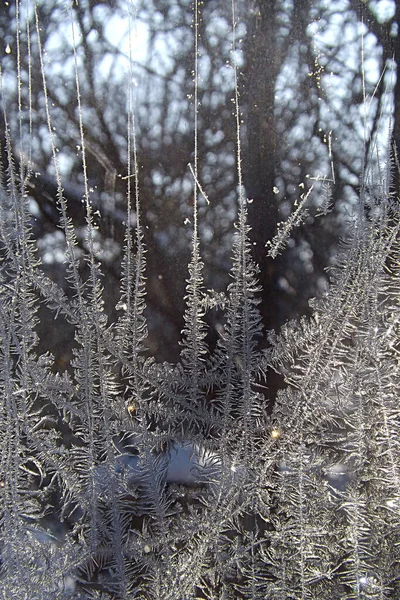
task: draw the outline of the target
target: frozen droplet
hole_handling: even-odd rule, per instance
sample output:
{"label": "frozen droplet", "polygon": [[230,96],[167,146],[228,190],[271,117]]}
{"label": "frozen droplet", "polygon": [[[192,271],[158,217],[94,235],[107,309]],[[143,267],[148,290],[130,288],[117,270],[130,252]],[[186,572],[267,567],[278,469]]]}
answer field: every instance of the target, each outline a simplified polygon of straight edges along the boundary
{"label": "frozen droplet", "polygon": [[274,194],[278,194],[279,193],[279,189],[275,186],[273,188],[273,192]]}
{"label": "frozen droplet", "polygon": [[7,44],[5,50],[6,54],[10,54],[11,53],[11,49],[10,44]]}

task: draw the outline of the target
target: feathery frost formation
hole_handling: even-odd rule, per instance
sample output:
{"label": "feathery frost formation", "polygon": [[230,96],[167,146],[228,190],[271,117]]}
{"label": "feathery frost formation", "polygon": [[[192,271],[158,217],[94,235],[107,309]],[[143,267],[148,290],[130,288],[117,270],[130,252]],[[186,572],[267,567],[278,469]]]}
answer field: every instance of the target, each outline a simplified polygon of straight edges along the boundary
{"label": "feathery frost formation", "polygon": [[[42,270],[32,233],[28,183],[32,175],[27,164],[14,165],[5,104],[6,146],[0,188],[0,501],[0,597],[6,600],[105,599],[122,600],[257,599],[286,600],[379,599],[400,597],[400,565],[399,262],[399,202],[382,186],[378,197],[368,196],[367,174],[352,223],[352,235],[345,240],[325,298],[313,303],[313,317],[286,324],[278,336],[270,332],[268,350],[259,350],[263,331],[258,306],[257,268],[250,253],[250,237],[241,172],[239,96],[236,91],[238,186],[238,218],[232,253],[231,283],[223,296],[204,289],[197,209],[198,179],[197,130],[198,99],[195,94],[194,227],[179,364],[158,364],[146,354],[146,252],[141,220],[133,102],[129,101],[127,225],[117,323],[109,323],[104,310],[100,268],[94,249],[94,223],[87,176],[78,69],[75,56],[77,97],[85,188],[87,276],[83,280],[78,267],[77,242],[59,174],[44,64],[40,52],[44,95],[58,189],[56,201],[66,245],[68,296]],[[38,353],[38,308],[41,303],[75,329],[74,358],[63,375],[55,373],[53,355]],[[262,390],[269,368],[285,374],[285,385],[269,415]],[[224,326],[214,351],[207,348],[205,314],[217,306],[224,314]],[[283,248],[297,217],[281,228],[270,249],[275,254]],[[198,9],[195,1],[196,81]],[[134,235],[130,226],[131,210],[137,214]],[[40,46],[40,22],[35,24]]]}

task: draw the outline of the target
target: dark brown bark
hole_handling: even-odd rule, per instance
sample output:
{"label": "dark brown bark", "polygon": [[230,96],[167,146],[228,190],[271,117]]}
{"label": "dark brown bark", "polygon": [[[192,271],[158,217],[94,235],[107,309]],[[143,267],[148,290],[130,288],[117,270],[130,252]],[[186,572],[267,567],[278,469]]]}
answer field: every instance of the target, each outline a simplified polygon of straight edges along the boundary
{"label": "dark brown bark", "polygon": [[396,0],[396,10],[394,18],[394,21],[397,25],[398,30],[396,36],[392,38],[393,57],[396,65],[396,80],[394,92],[394,115],[393,138],[393,142],[395,150],[397,163],[394,176],[394,186],[397,197],[400,197],[400,175],[399,171],[400,161],[400,38],[399,34],[400,24],[400,4],[399,0]]}
{"label": "dark brown bark", "polygon": [[254,243],[253,256],[260,268],[260,278],[263,289],[262,303],[261,308],[264,322],[267,328],[276,327],[278,319],[277,315],[276,264],[267,258],[265,244],[274,234],[278,220],[278,209],[273,195],[278,159],[278,148],[274,112],[274,101],[276,80],[281,66],[277,41],[276,21],[277,7],[277,0],[256,1],[251,18],[244,50],[246,62],[244,77],[244,90],[242,98],[245,109],[245,123],[244,182],[247,195],[251,202],[248,208],[249,223],[251,227],[251,237]]}

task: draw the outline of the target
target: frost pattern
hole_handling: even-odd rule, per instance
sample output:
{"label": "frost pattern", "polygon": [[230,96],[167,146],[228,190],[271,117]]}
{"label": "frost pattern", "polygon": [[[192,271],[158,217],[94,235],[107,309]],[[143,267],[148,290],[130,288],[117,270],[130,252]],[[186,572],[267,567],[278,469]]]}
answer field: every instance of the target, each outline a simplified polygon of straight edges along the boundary
{"label": "frost pattern", "polygon": [[[204,289],[197,209],[198,190],[197,102],[199,6],[195,0],[195,134],[193,230],[180,363],[160,365],[146,357],[146,252],[141,222],[133,97],[129,89],[127,219],[118,322],[110,324],[104,310],[100,266],[95,256],[93,211],[87,178],[78,67],[74,56],[85,190],[87,279],[82,280],[78,270],[77,240],[62,189],[40,40],[40,22],[36,21],[48,129],[58,187],[57,205],[66,243],[70,296],[46,277],[36,256],[27,197],[30,169],[17,172],[13,161],[6,109],[3,105],[7,147],[0,189],[0,499],[1,597],[11,599],[97,598],[158,600],[234,598],[283,600],[348,598],[367,599],[399,598],[400,526],[399,299],[399,205],[381,185],[378,209],[366,216],[363,206],[370,185],[363,184],[350,238],[345,240],[325,298],[313,304],[313,317],[285,325],[278,336],[269,333],[269,350],[258,350],[263,331],[258,305],[258,271],[250,252],[250,236],[241,172],[240,109],[236,83],[235,112],[237,127],[238,203],[237,229],[232,251],[231,283],[223,296]],[[75,329],[75,348],[70,370],[61,375],[54,374],[52,355],[38,353],[37,308],[44,301],[57,318],[64,319]],[[284,372],[286,385],[269,415],[260,389],[270,368]],[[217,305],[225,312],[224,326],[214,352],[207,347],[205,315]],[[305,195],[297,210],[279,230],[268,251],[273,257],[281,250],[301,216]],[[131,235],[130,211],[136,212],[136,230]],[[48,517],[62,533],[48,530]]]}

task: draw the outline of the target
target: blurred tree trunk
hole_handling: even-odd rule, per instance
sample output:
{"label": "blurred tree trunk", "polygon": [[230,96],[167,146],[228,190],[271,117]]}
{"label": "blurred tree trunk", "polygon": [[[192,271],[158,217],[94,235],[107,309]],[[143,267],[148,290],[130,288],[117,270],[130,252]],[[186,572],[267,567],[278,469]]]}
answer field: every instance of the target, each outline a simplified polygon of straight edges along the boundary
{"label": "blurred tree trunk", "polygon": [[253,255],[261,270],[260,276],[263,292],[261,309],[265,325],[268,329],[276,327],[279,322],[277,299],[277,264],[266,257],[265,243],[273,237],[278,220],[278,208],[273,192],[278,162],[278,147],[274,111],[276,82],[281,66],[281,60],[277,42],[277,0],[260,0],[255,3],[248,21],[248,30],[244,49],[246,64],[244,72],[244,84],[243,99],[246,113],[245,124],[246,136],[244,142],[245,150],[243,159],[245,188],[250,202],[248,208],[249,223],[252,229],[251,236],[254,244]]}
{"label": "blurred tree trunk", "polygon": [[394,92],[394,117],[393,140],[398,162],[395,169],[394,178],[395,178],[394,183],[396,195],[400,198],[400,175],[399,171],[400,161],[400,39],[399,35],[400,21],[400,1],[396,0],[395,4],[396,8],[394,20],[397,25],[397,35],[393,36],[392,40],[393,52],[393,56],[396,66],[396,80]]}
{"label": "blurred tree trunk", "polygon": [[[277,38],[277,18],[278,2],[274,0],[257,0],[248,19],[248,29],[244,48],[246,65],[244,72],[244,88],[242,99],[245,109],[245,131],[243,164],[244,170],[244,183],[248,199],[248,216],[251,229],[250,235],[253,242],[253,257],[260,269],[259,279],[262,287],[260,308],[265,328],[278,330],[283,320],[280,311],[278,286],[280,259],[274,261],[268,257],[265,245],[274,235],[278,221],[279,210],[273,190],[279,162],[279,149],[275,120],[275,93],[276,81],[282,65],[282,60]],[[283,384],[281,378],[272,370],[267,377],[269,409],[271,409],[277,392]]]}

